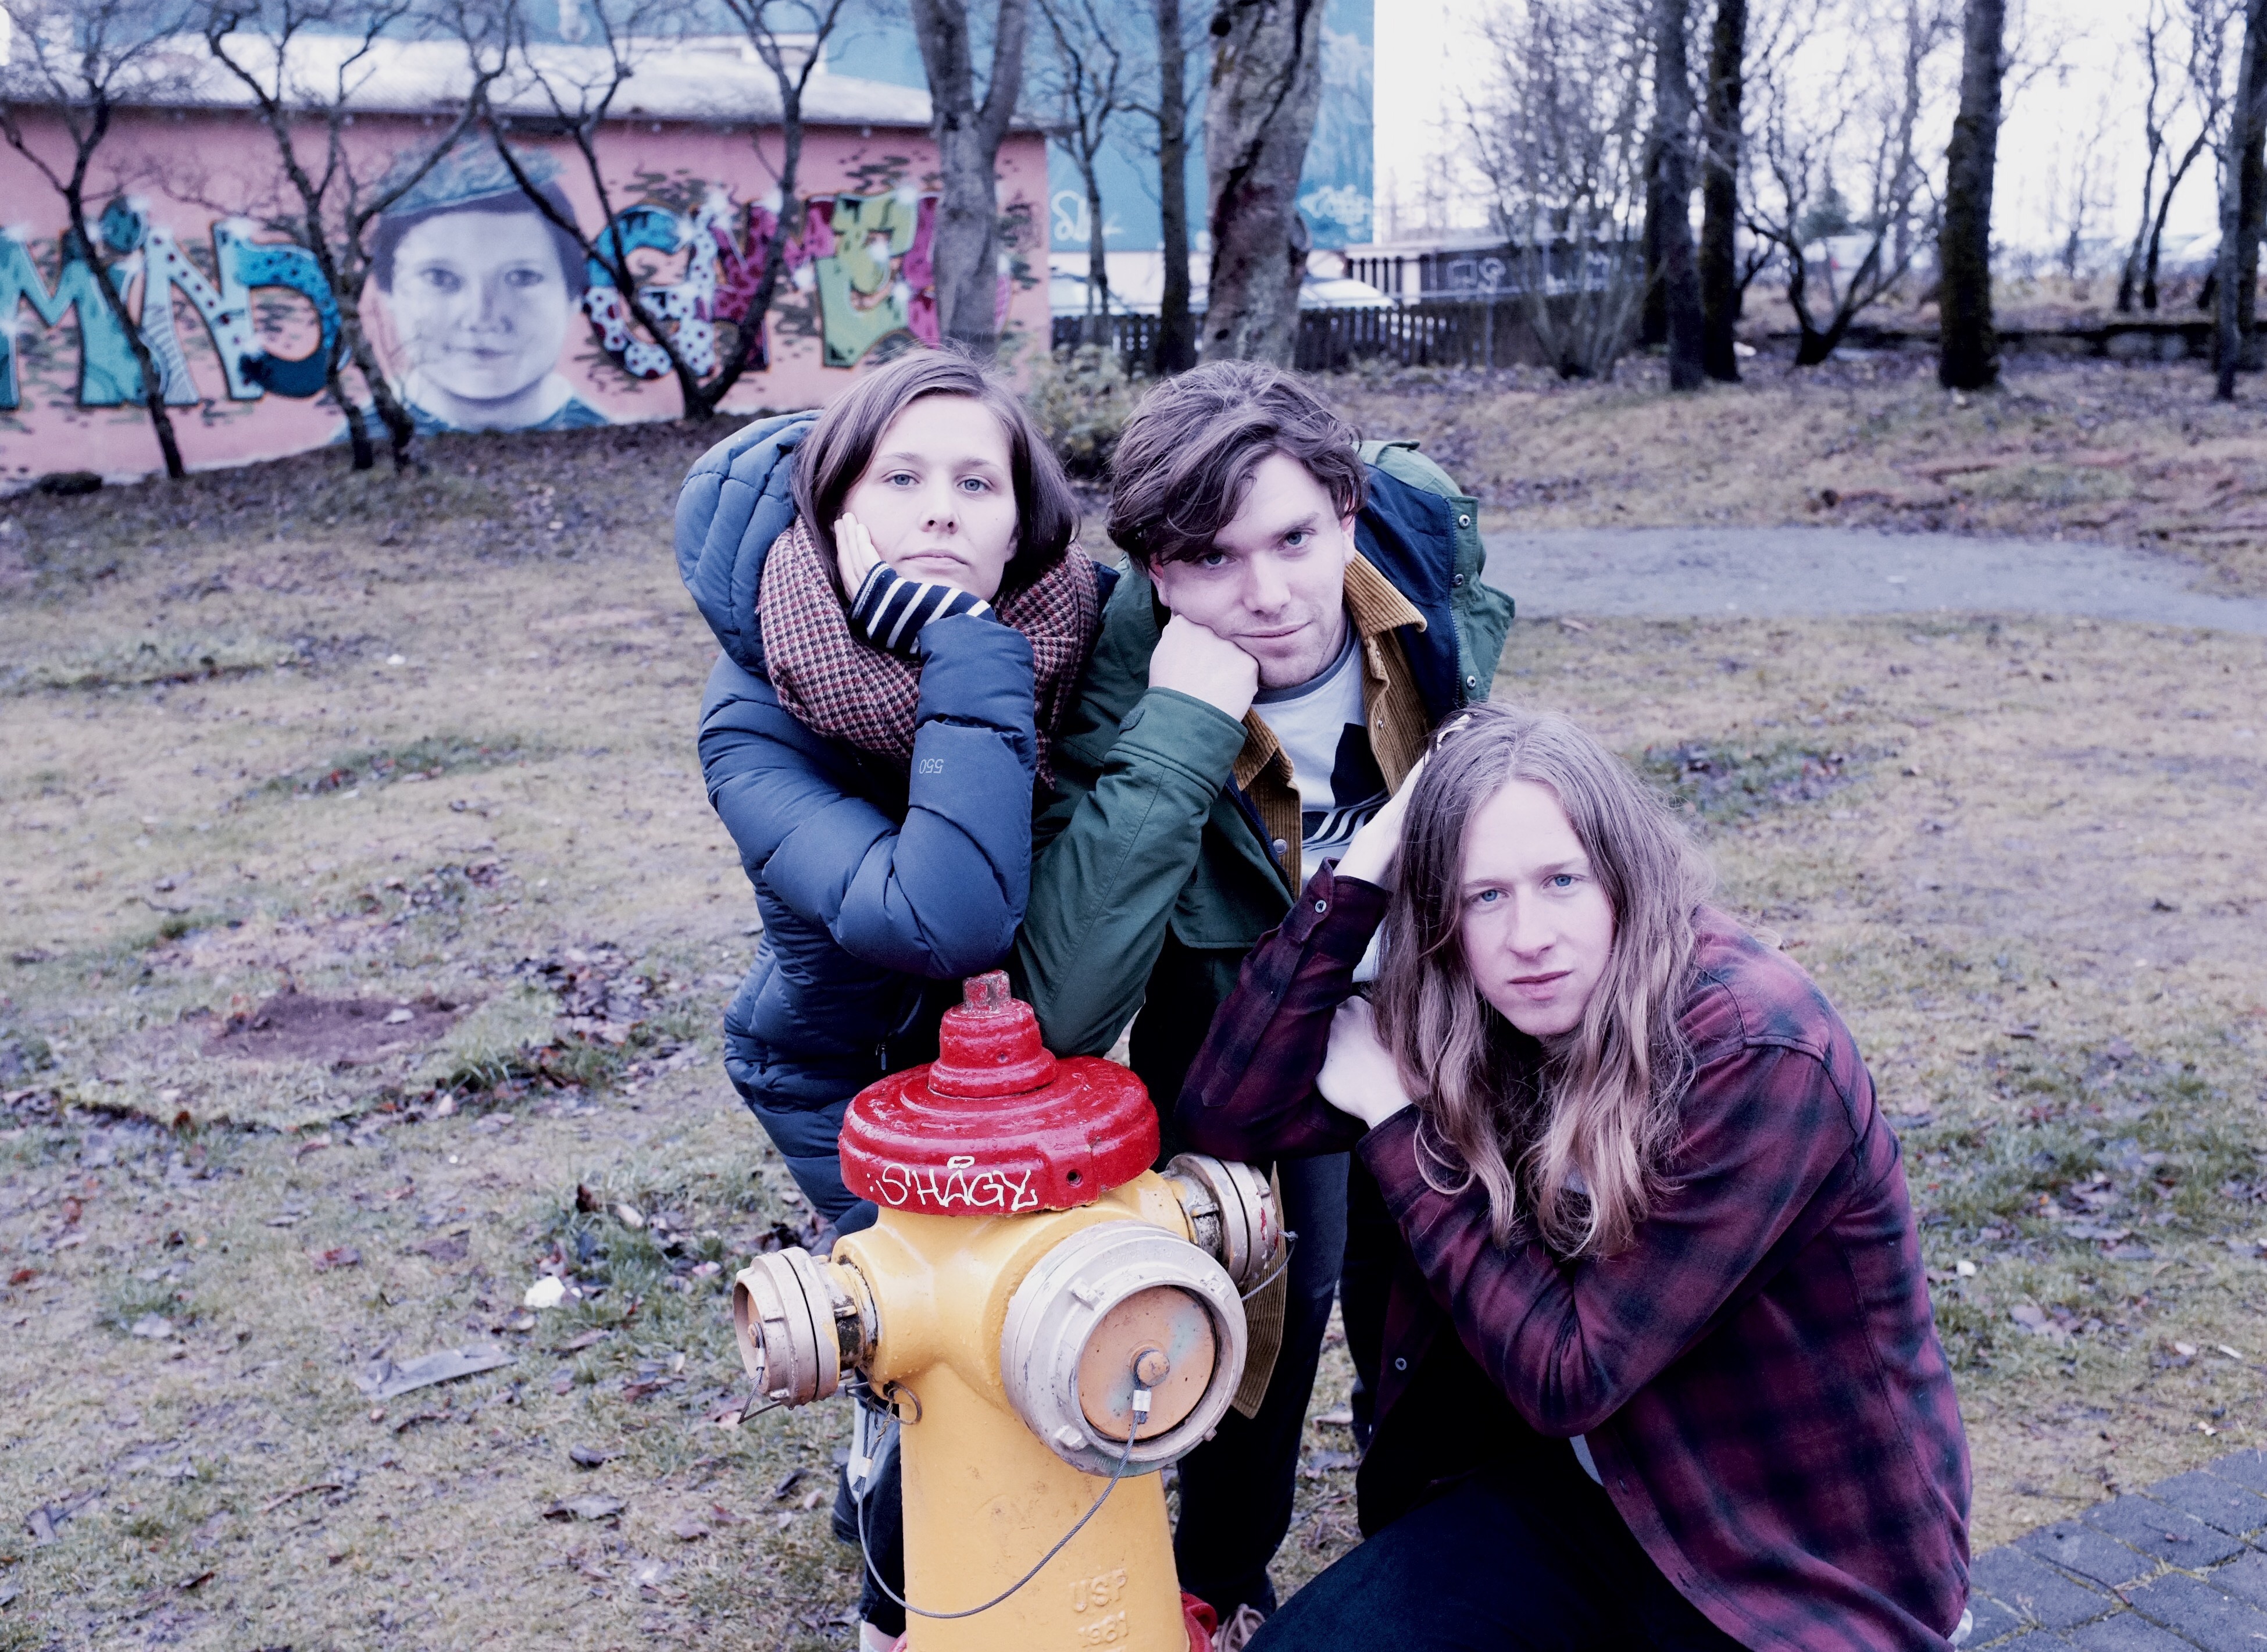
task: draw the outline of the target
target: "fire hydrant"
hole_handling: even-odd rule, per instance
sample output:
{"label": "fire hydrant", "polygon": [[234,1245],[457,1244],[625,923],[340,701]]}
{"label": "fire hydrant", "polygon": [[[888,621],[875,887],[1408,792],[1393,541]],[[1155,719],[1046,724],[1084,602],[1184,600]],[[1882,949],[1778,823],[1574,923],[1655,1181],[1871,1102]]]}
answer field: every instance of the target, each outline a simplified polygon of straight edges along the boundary
{"label": "fire hydrant", "polygon": [[[909,1647],[920,1652],[1098,1647],[1182,1652],[1189,1647],[1162,1486],[1156,1473],[1207,1436],[1231,1402],[1246,1358],[1245,1299],[1282,1264],[1280,1220],[1266,1180],[1249,1167],[1185,1154],[1156,1173],[1157,1119],[1140,1080],[1115,1062],[1048,1054],[1031,1012],[997,972],[969,980],[963,1003],[944,1014],[937,1061],[884,1078],[853,1099],[840,1137],[846,1185],[883,1208],[875,1226],[838,1240],[828,1260],[794,1248],[762,1256],[737,1276],[732,1305],[742,1357],[769,1403],[805,1405],[851,1384],[899,1418]],[[1083,1516],[1089,1516],[1058,1554],[1032,1569]],[[987,1610],[964,1616],[1027,1576],[1030,1581]]]}

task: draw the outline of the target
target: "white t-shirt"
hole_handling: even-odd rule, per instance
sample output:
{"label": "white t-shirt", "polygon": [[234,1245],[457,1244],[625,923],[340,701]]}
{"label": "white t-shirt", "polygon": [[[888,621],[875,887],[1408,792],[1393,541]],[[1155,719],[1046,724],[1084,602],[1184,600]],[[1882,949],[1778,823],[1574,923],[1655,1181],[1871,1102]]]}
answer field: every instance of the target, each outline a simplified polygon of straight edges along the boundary
{"label": "white t-shirt", "polygon": [[1256,709],[1285,750],[1302,804],[1302,864],[1310,872],[1325,859],[1341,855],[1355,833],[1383,807],[1390,795],[1374,755],[1368,733],[1361,646],[1350,625],[1346,642],[1336,661],[1317,678],[1289,689],[1262,691],[1255,701]]}

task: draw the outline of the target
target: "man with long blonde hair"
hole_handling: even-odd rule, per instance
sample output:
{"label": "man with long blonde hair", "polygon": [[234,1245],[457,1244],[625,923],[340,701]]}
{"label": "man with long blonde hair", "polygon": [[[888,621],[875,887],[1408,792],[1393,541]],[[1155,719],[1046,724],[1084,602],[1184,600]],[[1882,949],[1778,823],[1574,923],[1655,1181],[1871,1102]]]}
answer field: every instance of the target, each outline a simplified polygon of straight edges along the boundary
{"label": "man with long blonde hair", "polygon": [[[1935,1331],[1897,1145],[1846,1025],[1802,971],[1706,902],[1708,870],[1681,824],[1619,760],[1566,719],[1493,705],[1469,713],[1336,864],[1318,868],[1278,935],[1252,954],[1190,1071],[1175,1122],[1200,1150],[1245,1158],[1354,1149],[1379,1186],[1401,1236],[1376,1432],[1357,1481],[1365,1544],[1287,1604],[1251,1644],[1259,1652],[1390,1643],[1408,1652],[1488,1645],[1854,1652],[1946,1646],[1967,1597],[1969,1460],[1948,1365]],[[1383,960],[1373,996],[1357,997],[1353,974],[1383,923]]]}

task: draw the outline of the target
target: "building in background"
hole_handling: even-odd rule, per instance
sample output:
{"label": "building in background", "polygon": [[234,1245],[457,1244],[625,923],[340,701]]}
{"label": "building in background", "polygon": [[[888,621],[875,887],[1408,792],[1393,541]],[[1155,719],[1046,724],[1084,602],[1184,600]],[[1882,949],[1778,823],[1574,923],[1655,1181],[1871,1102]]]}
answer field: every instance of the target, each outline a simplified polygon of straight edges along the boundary
{"label": "building in background", "polygon": [[[339,313],[309,252],[292,239],[275,145],[238,84],[187,39],[165,95],[123,112],[97,155],[92,198],[192,467],[224,467],[340,440],[345,419],[324,385]],[[426,432],[565,429],[678,416],[682,400],[663,354],[638,335],[608,277],[517,187],[483,136],[473,136],[373,227],[374,274],[361,306],[391,383]],[[752,369],[724,406],[728,414],[811,407],[830,400],[859,367],[939,334],[930,267],[936,165],[925,86],[851,75],[830,54],[806,95],[802,216],[787,245],[784,274]],[[606,122],[598,145],[617,234],[636,251],[642,294],[689,359],[715,363],[720,332],[743,324],[777,213],[778,97],[771,73],[737,36],[684,40],[641,63],[621,118]],[[136,359],[82,258],[66,257],[61,200],[21,156],[0,147],[0,490],[64,469],[129,477],[158,467]],[[399,153],[417,152],[464,88],[459,52],[439,43],[385,42],[350,134],[358,170],[374,180]],[[1009,340],[1047,338],[1045,137],[1026,128],[1003,143],[999,173],[1012,246],[1001,297]],[[514,139],[551,206],[595,234],[605,223],[596,188],[569,140]],[[558,32],[540,48],[556,62],[598,53],[576,0],[558,0]],[[68,154],[57,118],[18,106],[34,145]],[[501,96],[522,115],[547,110],[525,86]]]}
{"label": "building in background", "polygon": [[[1324,21],[1324,92],[1298,202],[1317,249],[1329,253],[1373,239],[1375,0],[1327,0]],[[1155,312],[1163,283],[1156,160],[1148,122],[1128,114],[1099,158],[1111,308],[1118,311]],[[1069,155],[1058,145],[1050,153],[1048,216],[1056,312],[1082,314],[1086,308],[1089,229],[1084,186]],[[916,88],[927,84],[911,27],[869,0],[859,23],[845,30],[828,55],[836,72]],[[1210,272],[1201,98],[1190,117],[1187,187],[1192,240],[1192,276],[1200,309]],[[1144,6],[1128,9],[1138,20],[1126,36],[1138,49],[1153,50]],[[1034,16],[1026,62],[1036,65],[1046,49],[1044,24]],[[1191,52],[1191,77],[1201,84],[1208,70],[1208,39]],[[1323,256],[1311,261],[1318,283],[1340,274],[1339,259]],[[1339,302],[1376,302],[1377,294],[1339,292]],[[1206,9],[1185,4],[1185,14],[1200,24]],[[1328,302],[1331,290],[1318,286],[1310,299]]]}

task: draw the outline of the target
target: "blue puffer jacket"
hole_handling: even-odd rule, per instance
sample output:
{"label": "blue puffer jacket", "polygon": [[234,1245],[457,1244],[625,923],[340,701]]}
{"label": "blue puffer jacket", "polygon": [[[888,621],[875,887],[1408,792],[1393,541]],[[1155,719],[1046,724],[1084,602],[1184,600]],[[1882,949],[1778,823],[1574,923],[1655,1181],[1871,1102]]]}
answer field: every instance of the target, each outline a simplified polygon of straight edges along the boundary
{"label": "blue puffer jacket", "polygon": [[1009,951],[1029,892],[1034,754],[1032,650],[1021,632],[986,616],[957,616],[928,624],[919,638],[922,663],[912,771],[809,730],[782,709],[767,677],[756,597],[772,542],[793,524],[792,457],[816,419],[799,414],[759,422],[719,444],[693,466],[680,490],[674,538],[681,576],[723,647],[701,707],[699,746],[708,797],[743,856],[763,926],[754,963],[725,1014],[727,1072],[819,1214],[837,1222],[857,1203],[841,1181],[836,1141],[847,1101],[877,1076],[934,1055],[938,1017],[957,996],[958,978],[999,966]]}

